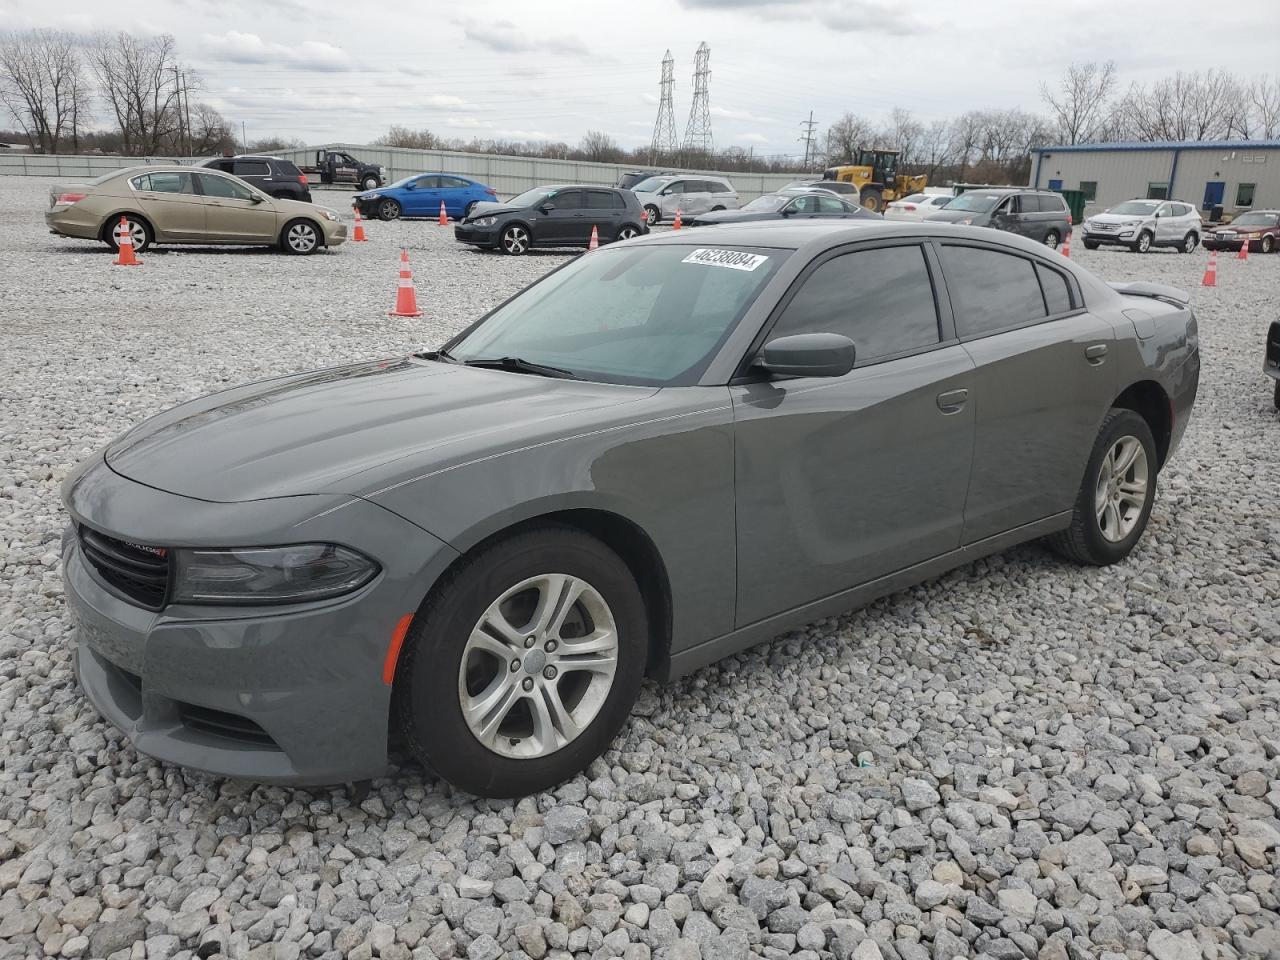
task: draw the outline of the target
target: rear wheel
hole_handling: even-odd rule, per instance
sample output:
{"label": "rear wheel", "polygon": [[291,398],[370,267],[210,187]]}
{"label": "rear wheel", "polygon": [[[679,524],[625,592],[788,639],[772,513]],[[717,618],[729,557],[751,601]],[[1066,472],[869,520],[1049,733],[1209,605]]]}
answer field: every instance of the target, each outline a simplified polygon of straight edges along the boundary
{"label": "rear wheel", "polygon": [[618,231],[617,236],[617,240],[621,241],[631,239],[639,234],[639,230],[635,227],[631,225],[623,225]]}
{"label": "rear wheel", "polygon": [[507,254],[513,256],[519,256],[527,252],[531,242],[529,232],[522,224],[512,224],[502,231],[500,242],[501,249]]}
{"label": "rear wheel", "polygon": [[1088,463],[1074,509],[1070,528],[1049,538],[1049,544],[1063,556],[1083,564],[1108,565],[1124,559],[1137,543],[1145,529],[1155,497],[1158,463],[1153,437],[1145,419],[1133,411],[1113,408],[1104,419]]}
{"label": "rear wheel", "polygon": [[878,188],[873,187],[863,188],[860,194],[860,203],[864,208],[873,212],[880,213],[884,210],[883,192]]}
{"label": "rear wheel", "polygon": [[1056,230],[1050,230],[1046,235],[1044,239],[1044,244],[1051,249],[1056,249],[1062,239]]}
{"label": "rear wheel", "polygon": [[322,244],[319,230],[314,223],[306,220],[295,220],[286,225],[281,234],[280,246],[283,251],[296,255],[310,255]]}
{"label": "rear wheel", "polygon": [[1149,252],[1152,246],[1152,242],[1153,238],[1150,232],[1144,230],[1139,235],[1135,243],[1133,248],[1136,252],[1145,254]]}
{"label": "rear wheel", "polygon": [[402,208],[397,200],[387,198],[380,201],[377,208],[379,219],[386,221],[398,220],[402,214]]}
{"label": "rear wheel", "polygon": [[1179,250],[1185,254],[1190,254],[1195,250],[1199,243],[1199,237],[1193,230],[1185,236]]}
{"label": "rear wheel", "polygon": [[[125,214],[124,217],[132,242],[134,253],[142,253],[152,244],[154,237],[150,224],[140,216],[133,214]],[[118,251],[118,246],[115,235],[116,230],[120,228],[120,217],[110,219],[103,227],[102,240],[114,251]]]}
{"label": "rear wheel", "polygon": [[647,221],[650,225],[655,225],[659,223],[661,214],[659,208],[655,205],[648,205],[644,208],[646,213]]}
{"label": "rear wheel", "polygon": [[395,714],[411,749],[425,765],[456,787],[484,797],[513,797],[545,790],[581,772],[608,747],[629,714],[643,677],[647,651],[647,622],[642,598],[630,571],[617,555],[591,536],[570,528],[548,525],[496,541],[469,558],[447,576],[417,614],[396,676]]}

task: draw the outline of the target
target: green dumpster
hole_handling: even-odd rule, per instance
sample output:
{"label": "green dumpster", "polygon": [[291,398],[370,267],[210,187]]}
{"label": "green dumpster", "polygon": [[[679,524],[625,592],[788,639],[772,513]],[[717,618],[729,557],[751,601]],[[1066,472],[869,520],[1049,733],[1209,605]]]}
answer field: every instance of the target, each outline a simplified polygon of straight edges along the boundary
{"label": "green dumpster", "polygon": [[1069,209],[1073,224],[1079,224],[1083,221],[1086,202],[1084,191],[1077,190],[1062,190],[1058,191],[1063,197]]}

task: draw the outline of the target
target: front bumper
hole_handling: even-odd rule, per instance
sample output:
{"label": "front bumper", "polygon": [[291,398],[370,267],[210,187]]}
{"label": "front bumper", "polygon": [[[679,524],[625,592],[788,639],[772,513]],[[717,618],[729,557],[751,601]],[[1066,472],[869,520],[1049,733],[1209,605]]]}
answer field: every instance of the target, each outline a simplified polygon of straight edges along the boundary
{"label": "front bumper", "polygon": [[488,227],[478,227],[464,222],[455,225],[454,232],[455,240],[481,246],[493,246],[497,244],[499,236],[499,230],[498,226]]}
{"label": "front bumper", "polygon": [[82,687],[95,708],[142,752],[158,759],[218,775],[274,783],[327,784],[368,778],[385,772],[391,687],[382,678],[391,638],[401,617],[415,612],[431,582],[457,554],[440,541],[389,511],[357,498],[319,496],[218,504],[165,493],[116,475],[100,458],[73,474],[64,492],[73,520],[114,538],[154,544],[221,545],[316,541],[340,542],[374,556],[382,565],[382,573],[358,592],[335,600],[275,607],[203,607],[168,604],[158,611],[144,609],[107,583],[87,558],[73,529],[64,534],[62,555],[67,605],[74,621],[74,660]]}
{"label": "front bumper", "polygon": [[1129,246],[1136,243],[1139,232],[1138,228],[1127,228],[1117,231],[1102,231],[1092,230],[1086,225],[1081,231],[1082,240],[1100,244],[1109,244]]}
{"label": "front bumper", "polygon": [[325,236],[325,244],[328,246],[339,246],[347,240],[347,227],[345,222],[336,222],[325,220],[323,223],[323,229]]}
{"label": "front bumper", "polygon": [[1204,236],[1202,244],[1208,250],[1239,250],[1247,241],[1251,252],[1259,252],[1261,247],[1261,238],[1245,238],[1237,236],[1222,237],[1214,234]]}

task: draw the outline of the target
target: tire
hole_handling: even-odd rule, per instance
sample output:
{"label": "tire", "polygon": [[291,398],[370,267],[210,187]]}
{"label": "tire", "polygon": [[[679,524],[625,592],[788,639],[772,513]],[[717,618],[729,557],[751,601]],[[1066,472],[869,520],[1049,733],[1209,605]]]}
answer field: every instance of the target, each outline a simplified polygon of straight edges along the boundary
{"label": "tire", "polygon": [[624,224],[619,229],[616,236],[616,240],[620,241],[627,240],[639,235],[640,231],[637,227],[631,224]]}
{"label": "tire", "polygon": [[360,185],[363,191],[367,191],[375,189],[381,185],[380,179],[374,175],[367,175],[361,180]]}
{"label": "tire", "polygon": [[884,208],[883,192],[878,188],[869,187],[863,189],[860,193],[860,203],[862,207],[876,213],[882,213]]}
{"label": "tire", "polygon": [[[128,223],[133,240],[134,254],[140,254],[148,249],[154,242],[154,233],[153,229],[147,220],[139,215],[129,213],[123,215]],[[101,238],[113,252],[118,252],[118,245],[115,239],[115,231],[119,224],[119,216],[110,219],[103,225]]]}
{"label": "tire", "polygon": [[1273,235],[1265,235],[1260,242],[1260,253],[1269,254],[1275,249],[1275,241]]}
{"label": "tire", "polygon": [[661,220],[661,213],[659,209],[656,205],[647,205],[645,208],[648,224],[652,226],[658,224]]}
{"label": "tire", "polygon": [[[508,798],[543,791],[581,772],[608,747],[628,717],[644,675],[647,653],[647,620],[643,600],[631,572],[618,556],[587,533],[558,525],[544,525],[493,542],[467,558],[444,578],[416,614],[398,669],[392,708],[407,745],[423,764],[457,788],[483,797]],[[555,577],[586,585],[557,630],[538,631],[531,626],[549,586],[558,592],[563,586]],[[568,666],[592,654],[565,654],[586,631],[607,633],[606,618],[613,624],[612,674],[605,649],[594,668]],[[469,720],[463,702],[477,703],[489,689],[507,703]],[[551,703],[559,703],[579,727],[551,721]],[[510,642],[497,630],[478,627],[502,622]],[[545,710],[541,724],[535,718],[538,705]]]}
{"label": "tire", "polygon": [[1186,254],[1191,254],[1195,250],[1199,243],[1199,238],[1195,231],[1190,231],[1184,238],[1179,248],[1179,252]]}
{"label": "tire", "polygon": [[1280,411],[1280,380],[1277,380],[1275,384],[1274,393],[1274,404],[1276,409]]}
{"label": "tire", "polygon": [[281,231],[279,244],[282,251],[294,255],[309,255],[313,253],[323,245],[321,229],[314,222],[304,219],[298,219],[289,222]]}
{"label": "tire", "polygon": [[1148,231],[1143,230],[1140,234],[1132,248],[1136,252],[1144,254],[1149,252],[1152,246],[1153,240],[1152,234]]}
{"label": "tire", "polygon": [[[1078,563],[1104,566],[1123,560],[1138,542],[1146,527],[1155,497],[1158,472],[1155,444],[1148,423],[1138,414],[1129,410],[1112,408],[1103,420],[1086,468],[1069,527],[1047,539],[1050,546],[1061,555]],[[1118,481],[1133,491],[1142,483],[1141,505],[1115,499],[1121,492],[1108,476],[1114,451],[1126,457],[1133,449],[1130,444],[1138,445],[1133,460],[1122,476],[1131,479]],[[1103,516],[1099,517],[1097,507],[1099,501],[1104,503]]]}
{"label": "tire", "polygon": [[1083,242],[1084,247],[1089,250],[1094,250],[1098,249],[1100,245],[1097,241],[1085,240]]}
{"label": "tire", "polygon": [[399,202],[390,198],[386,198],[379,201],[377,208],[377,214],[379,218],[384,221],[392,221],[400,218],[402,214],[402,208]]}
{"label": "tire", "polygon": [[1043,241],[1045,246],[1051,249],[1057,249],[1062,239],[1056,230],[1049,230]]}
{"label": "tire", "polygon": [[527,252],[531,243],[531,238],[527,227],[522,224],[512,224],[504,228],[500,236],[499,246],[505,254],[512,256],[521,256]]}

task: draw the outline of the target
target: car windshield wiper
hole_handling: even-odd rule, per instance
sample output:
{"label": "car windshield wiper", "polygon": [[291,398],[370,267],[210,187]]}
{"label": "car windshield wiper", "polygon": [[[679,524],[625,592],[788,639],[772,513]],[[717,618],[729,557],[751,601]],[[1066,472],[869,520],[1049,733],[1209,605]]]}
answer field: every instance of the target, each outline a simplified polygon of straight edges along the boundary
{"label": "car windshield wiper", "polygon": [[577,380],[582,379],[570,371],[562,368],[541,364],[516,357],[509,356],[497,358],[478,358],[460,361],[468,366],[505,370],[512,372],[533,374],[552,378],[571,379]]}

